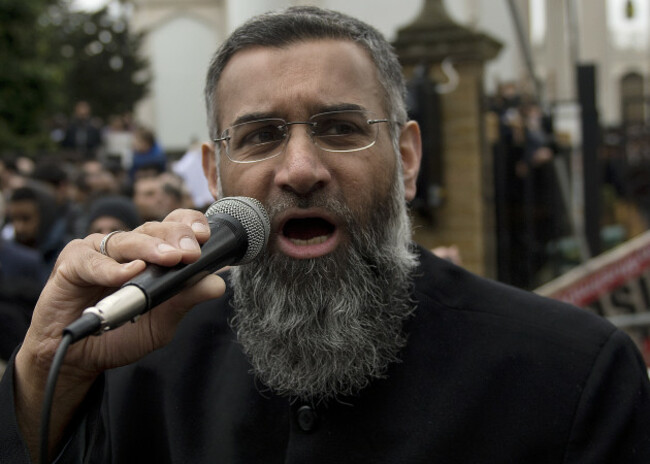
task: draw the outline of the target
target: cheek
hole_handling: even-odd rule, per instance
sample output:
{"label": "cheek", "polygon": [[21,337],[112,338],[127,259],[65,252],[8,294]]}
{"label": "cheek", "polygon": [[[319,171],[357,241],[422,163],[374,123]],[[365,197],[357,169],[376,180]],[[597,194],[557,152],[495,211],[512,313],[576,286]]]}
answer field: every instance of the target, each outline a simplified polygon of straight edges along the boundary
{"label": "cheek", "polygon": [[222,161],[219,168],[220,181],[224,196],[244,196],[256,198],[262,200],[266,197],[270,187],[273,182],[273,164],[269,161],[250,165],[239,165],[229,162]]}
{"label": "cheek", "polygon": [[382,155],[377,154],[375,158],[360,159],[339,175],[341,188],[350,206],[363,216],[365,213],[365,209],[376,202],[378,198],[385,198],[391,188],[396,168],[395,163],[388,160],[378,158]]}

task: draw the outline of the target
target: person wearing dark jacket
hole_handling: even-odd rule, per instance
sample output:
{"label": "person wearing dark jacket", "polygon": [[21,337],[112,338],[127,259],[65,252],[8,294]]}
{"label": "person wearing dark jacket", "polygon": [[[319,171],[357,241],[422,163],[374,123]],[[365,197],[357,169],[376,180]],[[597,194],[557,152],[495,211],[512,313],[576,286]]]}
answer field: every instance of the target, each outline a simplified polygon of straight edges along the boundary
{"label": "person wearing dark jacket", "polygon": [[71,119],[65,130],[64,136],[61,142],[61,147],[65,150],[76,156],[80,159],[94,159],[97,155],[97,151],[101,144],[101,133],[99,128],[92,119],[92,110],[90,104],[85,101],[80,101],[75,104],[73,117]]}
{"label": "person wearing dark jacket", "polygon": [[86,234],[99,233],[106,234],[117,230],[128,231],[136,228],[142,223],[136,207],[131,198],[118,195],[110,195],[112,196],[101,197],[96,199],[91,203],[88,215],[86,219]]}
{"label": "person wearing dark jacket", "polygon": [[[342,14],[311,7],[296,7],[250,19],[228,38],[211,61],[205,90],[212,142],[202,146],[204,172],[215,197],[246,196],[263,202],[271,221],[269,243],[259,257],[222,275],[210,274],[138,319],[101,336],[87,338],[69,347],[55,391],[48,456],[61,462],[252,463],[645,463],[650,462],[650,383],[636,346],[625,334],[594,314],[478,277],[413,244],[406,202],[413,199],[421,155],[419,126],[406,118],[403,74],[390,46],[374,28]],[[37,426],[48,364],[61,338],[61,328],[77,319],[85,307],[142,271],[146,262],[167,266],[196,261],[209,234],[206,217],[194,210],[176,210],[161,222],[110,235],[95,234],[67,246],[34,311],[33,321],[0,386],[0,460],[21,463],[38,458]]]}
{"label": "person wearing dark jacket", "polygon": [[7,213],[13,227],[15,242],[38,251],[41,256],[49,274],[61,250],[69,240],[67,218],[58,214],[59,210],[55,198],[47,188],[37,183],[32,183],[13,190],[7,205]]}

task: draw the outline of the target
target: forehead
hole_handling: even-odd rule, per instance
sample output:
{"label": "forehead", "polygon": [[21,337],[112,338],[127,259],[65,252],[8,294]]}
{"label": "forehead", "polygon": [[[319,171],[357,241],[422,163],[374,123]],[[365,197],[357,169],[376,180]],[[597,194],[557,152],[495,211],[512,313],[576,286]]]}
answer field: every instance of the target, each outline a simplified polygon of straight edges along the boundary
{"label": "forehead", "polygon": [[148,191],[157,189],[162,186],[160,180],[154,177],[143,177],[138,179],[134,186],[134,190],[138,192]]}
{"label": "forehead", "polygon": [[92,225],[96,227],[106,227],[110,228],[115,225],[120,225],[121,227],[125,224],[121,220],[116,217],[109,215],[103,215],[98,217],[92,221]]}
{"label": "forehead", "polygon": [[35,200],[23,199],[25,200],[16,200],[9,202],[8,209],[9,214],[15,216],[36,216],[38,213],[38,206]]}
{"label": "forehead", "polygon": [[355,104],[374,112],[381,112],[383,92],[377,78],[377,70],[368,52],[356,43],[345,40],[309,40],[282,47],[252,47],[238,52],[230,59],[221,76],[216,93],[220,127],[231,124],[235,119],[247,114],[268,114],[288,118],[303,118],[336,105]]}

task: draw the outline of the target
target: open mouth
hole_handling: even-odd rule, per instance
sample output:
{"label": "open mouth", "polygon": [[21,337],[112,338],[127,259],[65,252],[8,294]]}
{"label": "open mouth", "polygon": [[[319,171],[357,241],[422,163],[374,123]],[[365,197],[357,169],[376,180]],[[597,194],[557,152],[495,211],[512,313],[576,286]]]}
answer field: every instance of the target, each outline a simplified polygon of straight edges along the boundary
{"label": "open mouth", "polygon": [[335,226],[323,218],[315,217],[308,217],[306,218],[294,218],[287,221],[282,230],[282,234],[292,243],[299,246],[316,245],[324,243],[335,232]]}

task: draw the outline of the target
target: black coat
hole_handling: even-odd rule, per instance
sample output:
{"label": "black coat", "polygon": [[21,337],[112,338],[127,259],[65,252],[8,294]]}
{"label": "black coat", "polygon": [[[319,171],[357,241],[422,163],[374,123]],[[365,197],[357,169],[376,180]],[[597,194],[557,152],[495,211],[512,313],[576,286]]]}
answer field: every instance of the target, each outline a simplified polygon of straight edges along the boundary
{"label": "black coat", "polygon": [[[226,298],[197,307],[186,317],[172,343],[135,364],[106,373],[88,399],[86,415],[69,442],[61,462],[80,462],[84,453],[90,462],[135,463],[447,463],[638,463],[650,463],[650,386],[645,368],[632,340],[604,320],[585,311],[486,280],[423,252],[416,284],[417,313],[405,324],[409,342],[401,354],[402,362],[391,365],[386,379],[375,381],[358,395],[324,405],[293,404],[269,391],[250,374],[250,366],[226,321],[231,311]],[[7,388],[4,384],[0,406],[0,444],[9,438]]]}

